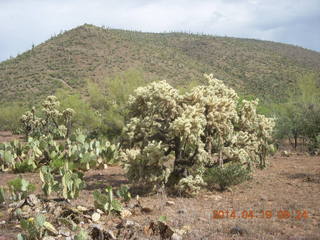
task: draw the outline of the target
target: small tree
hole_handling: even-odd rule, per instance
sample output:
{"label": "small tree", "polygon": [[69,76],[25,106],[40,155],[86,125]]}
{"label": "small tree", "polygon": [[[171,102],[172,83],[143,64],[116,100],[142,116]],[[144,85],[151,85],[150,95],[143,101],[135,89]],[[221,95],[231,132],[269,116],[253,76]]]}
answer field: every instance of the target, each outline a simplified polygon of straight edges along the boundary
{"label": "small tree", "polygon": [[277,137],[281,139],[287,138],[294,148],[295,150],[297,147],[299,138],[305,139],[311,151],[314,151],[318,144],[317,138],[320,133],[320,89],[318,86],[315,75],[309,74],[302,77],[298,80],[296,88],[289,96],[287,102],[279,104],[275,106],[278,121],[277,128]]}

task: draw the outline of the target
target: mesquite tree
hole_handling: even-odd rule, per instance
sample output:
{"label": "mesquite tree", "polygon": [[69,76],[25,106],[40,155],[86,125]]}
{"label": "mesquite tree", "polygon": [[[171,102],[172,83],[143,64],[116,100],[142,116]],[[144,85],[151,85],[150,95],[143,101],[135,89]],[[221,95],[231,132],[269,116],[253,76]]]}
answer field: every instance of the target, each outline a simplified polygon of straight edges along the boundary
{"label": "mesquite tree", "polygon": [[125,164],[129,180],[149,184],[154,188],[161,186],[173,187],[183,192],[194,193],[204,184],[202,176],[207,167],[222,166],[225,162],[236,161],[251,169],[256,165],[265,166],[265,159],[270,146],[271,135],[274,125],[274,120],[255,113],[258,101],[240,101],[238,96],[234,90],[225,86],[222,81],[216,79],[211,75],[204,75],[209,80],[207,85],[194,87],[191,91],[182,95],[165,81],[154,82],[147,86],[138,88],[129,100],[129,120],[123,131],[127,140],[124,144],[124,149],[120,155]]}

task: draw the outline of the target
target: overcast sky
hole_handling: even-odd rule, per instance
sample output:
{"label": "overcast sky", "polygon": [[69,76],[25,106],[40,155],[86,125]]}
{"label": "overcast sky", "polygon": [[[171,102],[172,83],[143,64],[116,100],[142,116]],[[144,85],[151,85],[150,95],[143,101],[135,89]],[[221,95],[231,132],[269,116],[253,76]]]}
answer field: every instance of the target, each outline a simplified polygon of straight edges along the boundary
{"label": "overcast sky", "polygon": [[67,30],[86,23],[114,28],[127,29],[154,32],[177,31],[185,31],[197,33],[207,33],[215,35],[261,39],[294,44],[320,52],[320,0],[0,0],[0,61],[13,57],[31,48],[32,44],[37,45],[63,30]]}

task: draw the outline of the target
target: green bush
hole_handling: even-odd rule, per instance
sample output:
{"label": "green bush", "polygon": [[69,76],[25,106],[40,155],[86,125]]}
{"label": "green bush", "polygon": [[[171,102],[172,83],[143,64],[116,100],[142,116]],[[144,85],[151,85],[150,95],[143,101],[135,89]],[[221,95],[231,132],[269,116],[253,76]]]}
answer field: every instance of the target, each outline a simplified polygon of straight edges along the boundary
{"label": "green bush", "polygon": [[318,135],[320,135],[320,89],[318,85],[318,79],[319,77],[313,74],[306,74],[298,78],[296,87],[288,93],[288,100],[284,103],[274,104],[272,108],[277,118],[276,136],[279,140],[288,139],[294,149],[298,147],[300,139],[304,139],[304,143],[307,147],[310,153],[315,153],[319,151],[319,146]]}
{"label": "green bush", "polygon": [[1,105],[0,108],[0,130],[4,130],[11,131],[15,133],[18,133],[20,128],[20,124],[19,119],[22,114],[26,111],[26,107],[21,104],[17,103],[10,103],[12,104]]}
{"label": "green bush", "polygon": [[100,117],[101,122],[99,126],[94,133],[95,136],[102,135],[106,136],[110,139],[115,139],[119,137],[124,126],[125,118],[127,114],[127,102],[129,98],[130,94],[132,94],[137,87],[145,85],[145,81],[142,72],[132,69],[130,69],[121,73],[111,77],[103,80],[98,84],[94,82],[89,81],[87,84],[89,96],[90,107],[97,112]]}
{"label": "green bush", "polygon": [[73,119],[73,128],[75,129],[79,128],[87,130],[88,132],[92,132],[95,131],[101,127],[101,118],[98,112],[90,106],[88,102],[83,99],[80,95],[81,94],[75,94],[61,89],[56,92],[56,96],[60,99],[61,99],[60,103],[60,107],[61,109],[70,108],[74,110],[75,112]]}
{"label": "green bush", "polygon": [[235,185],[250,179],[250,170],[246,168],[244,168],[242,164],[238,163],[229,163],[231,164],[226,164],[222,167],[219,166],[207,169],[204,175],[204,179],[205,181],[208,185],[210,187],[215,184],[218,184],[220,188],[222,191],[233,185]]}

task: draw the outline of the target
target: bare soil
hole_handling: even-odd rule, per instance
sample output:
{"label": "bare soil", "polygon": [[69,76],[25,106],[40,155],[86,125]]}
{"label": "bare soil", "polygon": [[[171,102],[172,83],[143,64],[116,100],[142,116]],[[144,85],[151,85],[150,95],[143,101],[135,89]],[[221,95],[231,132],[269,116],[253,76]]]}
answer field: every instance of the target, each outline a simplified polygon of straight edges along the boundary
{"label": "bare soil", "polygon": [[[161,216],[166,216],[168,225],[174,228],[186,229],[188,233],[184,235],[183,239],[286,239],[295,240],[320,239],[320,158],[301,155],[296,155],[289,157],[276,156],[269,159],[269,167],[264,170],[256,170],[253,179],[236,186],[225,192],[203,190],[196,198],[170,197],[163,193],[150,196],[139,196],[142,205],[151,209],[150,213],[133,215],[128,218],[145,226],[152,220],[157,220]],[[128,183],[120,166],[114,166],[104,170],[92,170],[86,173],[85,179],[87,184],[86,189],[82,191],[81,196],[73,203],[91,207],[93,204],[92,191],[111,185],[115,187]],[[15,225],[1,224],[0,229],[0,234],[10,239],[14,239],[19,230]],[[38,173],[27,173],[20,176],[29,180],[40,188]],[[10,173],[0,173],[0,182],[2,186],[18,175]],[[214,218],[213,210],[223,211],[225,217],[221,219]],[[287,210],[290,214],[289,218],[281,219],[281,210]],[[6,210],[3,209],[0,215],[0,222],[6,219]],[[239,229],[234,231],[244,233],[236,235],[231,233],[233,228]],[[173,201],[175,205],[167,205],[166,201]],[[229,211],[228,218],[225,212]],[[235,214],[231,216],[233,209]]]}
{"label": "bare soil", "polygon": [[21,135],[16,135],[11,133],[13,132],[9,131],[0,131],[0,143],[3,142],[7,142],[11,141],[15,139],[23,139],[23,136]]}
{"label": "bare soil", "polygon": [[[151,221],[157,221],[160,216],[166,216],[168,225],[175,229],[183,229],[188,232],[183,235],[183,239],[274,239],[297,240],[311,240],[320,239],[320,157],[298,153],[294,153],[289,157],[283,157],[278,154],[269,158],[269,166],[263,170],[256,170],[252,179],[236,186],[225,192],[221,192],[217,190],[204,190],[197,196],[193,198],[172,197],[163,192],[149,196],[139,196],[142,205],[150,210],[149,212],[131,215],[128,219],[137,222],[143,227],[149,225]],[[112,166],[102,170],[90,170],[85,175],[86,187],[81,193],[79,198],[72,203],[89,207],[93,206],[92,192],[110,185],[116,188],[122,184],[128,184],[122,168],[118,166]],[[7,239],[15,239],[20,230],[17,224],[8,224],[7,209],[0,209],[0,221],[6,221],[5,225],[0,223],[0,240]],[[39,173],[27,173],[19,175],[37,186],[36,192],[41,195]],[[11,173],[0,173],[0,185],[4,185],[18,175]],[[213,214],[215,210],[224,213],[224,218],[217,218],[217,214]],[[288,211],[290,215],[282,219],[284,211]],[[149,237],[145,235],[145,239],[160,239]],[[174,204],[170,204],[166,202],[171,200]]]}

